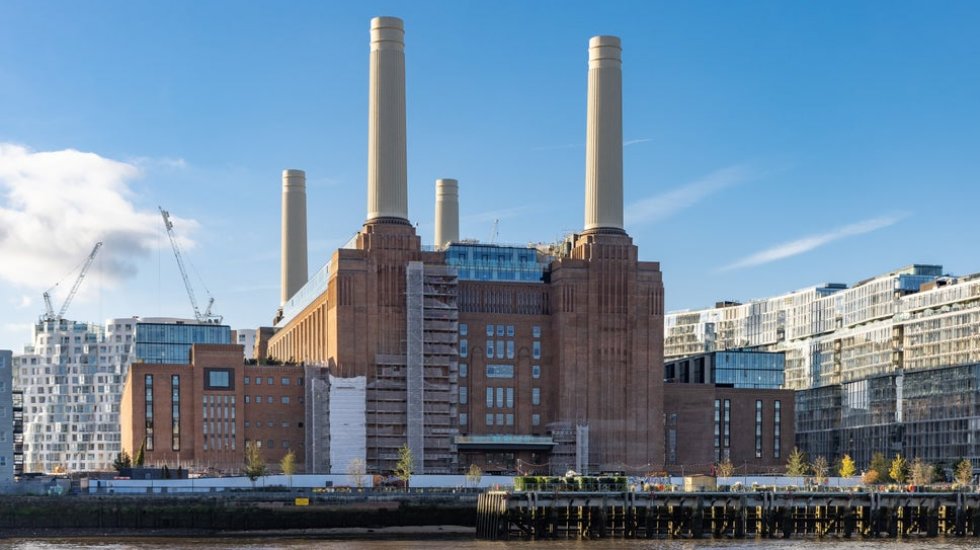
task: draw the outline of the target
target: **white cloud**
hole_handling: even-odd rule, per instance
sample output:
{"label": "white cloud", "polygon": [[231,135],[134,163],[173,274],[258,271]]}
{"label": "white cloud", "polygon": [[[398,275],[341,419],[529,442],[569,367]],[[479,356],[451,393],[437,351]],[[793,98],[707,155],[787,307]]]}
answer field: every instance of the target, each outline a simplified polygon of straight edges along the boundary
{"label": "white cloud", "polygon": [[[16,144],[0,143],[0,258],[0,279],[21,287],[39,290],[48,288],[75,273],[98,240],[105,243],[89,273],[100,273],[102,282],[109,285],[136,274],[139,258],[160,246],[168,246],[167,237],[160,238],[164,224],[157,210],[139,210],[133,203],[130,182],[142,174],[137,165],[71,149],[38,153]],[[184,248],[193,244],[187,237],[197,225],[193,220],[175,218],[174,222]]]}
{"label": "white cloud", "polygon": [[30,296],[26,295],[21,295],[19,300],[14,299],[10,301],[16,304],[15,307],[19,309],[23,309],[31,306],[33,302]]}
{"label": "white cloud", "polygon": [[628,225],[634,225],[659,221],[693,205],[710,195],[730,186],[749,180],[756,176],[753,171],[742,165],[736,165],[715,171],[699,179],[665,193],[648,197],[626,205],[625,220]]}
{"label": "white cloud", "polygon": [[641,138],[637,139],[627,140],[623,142],[623,147],[627,147],[633,145],[652,141],[652,138]]}
{"label": "white cloud", "polygon": [[809,236],[772,247],[750,255],[722,268],[722,271],[755,266],[805,253],[835,241],[848,237],[867,233],[890,226],[900,221],[906,215],[893,215],[874,218],[847,225],[825,233]]}

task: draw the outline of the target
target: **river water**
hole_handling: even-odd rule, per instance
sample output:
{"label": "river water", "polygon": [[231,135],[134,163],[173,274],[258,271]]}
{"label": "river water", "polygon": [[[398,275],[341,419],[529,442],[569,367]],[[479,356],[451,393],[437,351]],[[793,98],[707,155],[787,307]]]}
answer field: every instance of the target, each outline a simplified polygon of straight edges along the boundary
{"label": "river water", "polygon": [[811,539],[767,540],[627,540],[561,541],[515,541],[501,542],[479,541],[466,538],[449,540],[333,540],[302,538],[275,537],[271,538],[78,538],[52,539],[0,539],[0,550],[81,550],[94,549],[127,550],[199,550],[212,548],[224,550],[239,549],[255,550],[296,549],[355,550],[492,550],[498,549],[547,550],[597,550],[609,548],[624,550],[798,550],[914,550],[922,547],[931,550],[966,550],[980,547],[980,541],[974,538],[952,539],[863,540]]}

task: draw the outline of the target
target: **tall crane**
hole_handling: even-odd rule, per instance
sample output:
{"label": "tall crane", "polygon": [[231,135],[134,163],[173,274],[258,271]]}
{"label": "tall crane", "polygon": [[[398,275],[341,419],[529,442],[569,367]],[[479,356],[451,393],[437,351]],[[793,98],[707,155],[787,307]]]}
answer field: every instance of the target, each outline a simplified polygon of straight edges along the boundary
{"label": "tall crane", "polygon": [[53,321],[63,319],[72,300],[76,294],[86,274],[103,243],[99,240],[95,245],[85,261],[84,261],[81,270],[74,283],[69,293],[65,299],[58,313],[55,315],[51,300],[51,293],[60,283],[60,281],[43,293],[43,297],[46,309],[45,313],[41,318],[42,321]]}
{"label": "tall crane", "polygon": [[188,295],[194,312],[194,317],[198,322],[220,324],[222,321],[222,316],[213,314],[211,310],[215,299],[209,294],[209,298],[207,306],[203,314],[199,309],[193,288],[185,268],[179,245],[175,236],[172,223],[169,212],[158,206],[162,216],[175,256]]}

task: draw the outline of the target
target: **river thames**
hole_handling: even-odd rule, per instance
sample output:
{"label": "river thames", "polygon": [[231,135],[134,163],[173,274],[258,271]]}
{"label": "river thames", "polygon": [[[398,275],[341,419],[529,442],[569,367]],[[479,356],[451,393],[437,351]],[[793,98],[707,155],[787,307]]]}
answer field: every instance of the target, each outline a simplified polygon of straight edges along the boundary
{"label": "river thames", "polygon": [[488,550],[493,549],[596,550],[610,548],[629,550],[702,550],[707,549],[730,550],[830,550],[834,549],[861,550],[911,550],[927,546],[932,550],[965,550],[979,547],[975,538],[949,539],[862,540],[815,539],[765,540],[637,540],[547,541],[481,541],[465,538],[434,540],[337,540],[281,537],[269,538],[93,538],[37,539],[0,539],[0,550],[80,550],[84,549],[139,550],[241,549],[264,550],[311,548],[334,550]]}

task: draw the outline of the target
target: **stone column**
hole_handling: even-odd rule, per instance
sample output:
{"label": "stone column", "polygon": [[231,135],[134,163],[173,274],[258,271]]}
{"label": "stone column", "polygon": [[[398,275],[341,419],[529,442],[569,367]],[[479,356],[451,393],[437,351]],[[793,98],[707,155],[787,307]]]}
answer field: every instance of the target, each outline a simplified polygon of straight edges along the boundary
{"label": "stone column", "polygon": [[305,172],[301,170],[287,169],[282,172],[281,272],[281,303],[285,303],[308,281],[306,182]]}
{"label": "stone column", "polygon": [[402,20],[394,17],[376,17],[371,20],[371,33],[369,107],[368,182],[367,223],[395,223],[408,224],[407,211],[406,113],[405,92],[404,32]]}
{"label": "stone column", "polygon": [[458,180],[452,179],[437,179],[436,184],[435,225],[435,246],[441,249],[459,240]]}
{"label": "stone column", "polygon": [[612,36],[594,36],[589,41],[589,59],[586,164],[585,232],[602,232],[623,233],[623,165],[622,114],[622,68],[620,38]]}

